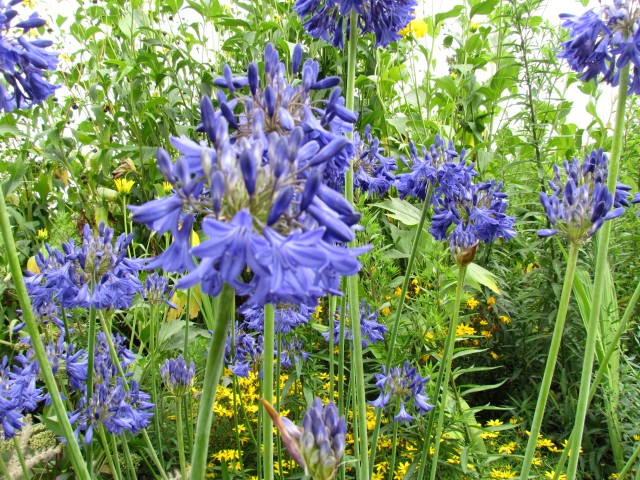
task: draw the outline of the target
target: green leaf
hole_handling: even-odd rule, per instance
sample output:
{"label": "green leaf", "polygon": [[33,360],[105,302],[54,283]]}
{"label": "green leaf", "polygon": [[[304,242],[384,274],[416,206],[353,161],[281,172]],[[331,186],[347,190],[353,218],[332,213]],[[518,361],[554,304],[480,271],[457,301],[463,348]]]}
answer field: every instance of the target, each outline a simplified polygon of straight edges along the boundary
{"label": "green leaf", "polygon": [[448,11],[439,13],[435,15],[435,26],[436,26],[443,21],[447,19],[453,18],[457,18],[464,8],[463,5],[457,5]]}
{"label": "green leaf", "polygon": [[467,266],[466,278],[464,282],[469,283],[474,282],[488,288],[498,295],[502,295],[498,286],[495,275],[489,271],[475,263],[472,263]]}
{"label": "green leaf", "polygon": [[470,15],[470,19],[477,15],[488,15],[494,11],[495,7],[499,2],[499,0],[486,0],[475,5],[471,8]]}
{"label": "green leaf", "polygon": [[421,210],[408,202],[408,201],[397,198],[392,198],[373,205],[391,212],[388,215],[393,218],[408,226],[413,226],[418,224],[421,216]]}

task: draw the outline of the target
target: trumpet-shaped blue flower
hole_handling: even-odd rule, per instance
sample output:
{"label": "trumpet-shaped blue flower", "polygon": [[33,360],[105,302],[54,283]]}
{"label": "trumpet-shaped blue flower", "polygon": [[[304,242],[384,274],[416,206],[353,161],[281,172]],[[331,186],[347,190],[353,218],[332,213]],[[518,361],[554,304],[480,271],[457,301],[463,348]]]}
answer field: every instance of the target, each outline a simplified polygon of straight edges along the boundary
{"label": "trumpet-shaped blue flower", "polygon": [[305,21],[303,25],[307,32],[314,38],[321,38],[339,48],[344,48],[343,33],[343,26],[349,31],[350,14],[353,10],[357,15],[359,32],[363,34],[374,33],[376,40],[375,46],[386,48],[390,43],[401,39],[399,31],[406,27],[414,17],[414,10],[417,5],[417,0],[296,0],[293,10]]}
{"label": "trumpet-shaped blue flower", "polygon": [[563,165],[567,181],[563,184],[560,167],[554,165],[554,179],[548,183],[552,191],[551,195],[541,191],[540,199],[546,215],[552,228],[539,230],[538,235],[545,237],[558,233],[567,238],[570,242],[582,243],[595,234],[605,221],[616,218],[624,213],[623,205],[627,206],[630,187],[619,182],[615,194],[610,193],[607,186],[608,170],[608,158],[601,148],[585,156],[585,160],[581,164],[575,157],[571,162],[565,161]]}
{"label": "trumpet-shaped blue flower", "polygon": [[371,192],[372,194],[383,195],[388,191],[395,181],[394,171],[397,170],[396,161],[395,157],[386,157],[383,155],[384,149],[380,147],[378,138],[373,137],[370,132],[370,127],[368,124],[362,137],[358,132],[354,132],[354,143],[356,151],[353,164],[354,176],[354,186],[365,192]]}
{"label": "trumpet-shaped blue flower", "polygon": [[580,16],[565,14],[560,16],[563,21],[562,26],[569,29],[571,39],[562,44],[562,50],[558,57],[566,60],[571,69],[581,74],[580,78],[585,81],[596,79],[617,87],[619,81],[620,69],[631,63],[633,67],[629,88],[629,94],[640,94],[640,9],[636,2],[628,0],[614,0],[613,4],[600,6],[589,10]]}
{"label": "trumpet-shaped blue flower", "polygon": [[0,111],[10,112],[15,108],[27,108],[40,103],[55,92],[56,86],[49,83],[44,76],[45,70],[54,71],[57,66],[57,54],[46,50],[52,45],[51,41],[40,39],[33,39],[31,35],[24,35],[46,24],[45,20],[41,18],[34,12],[28,19],[14,23],[18,18],[18,11],[13,8],[21,2],[17,0],[10,0],[6,5],[4,1],[0,1],[0,70],[7,84],[0,83]]}
{"label": "trumpet-shaped blue flower", "polygon": [[[363,349],[371,344],[384,340],[384,336],[387,331],[387,326],[378,322],[378,311],[371,312],[371,306],[362,300],[360,308],[361,340]],[[329,329],[321,335],[328,341],[331,334],[331,330],[333,330],[332,343],[335,344],[339,341],[340,335],[340,322],[339,320],[341,313],[340,307],[338,307],[334,321],[333,329]],[[345,326],[345,337],[353,342],[353,333],[351,329]],[[348,321],[348,313],[347,318]]]}
{"label": "trumpet-shaped blue flower", "polygon": [[164,364],[160,367],[160,375],[170,392],[177,396],[181,396],[185,394],[191,386],[195,375],[195,364],[193,361],[189,366],[185,361],[181,355],[174,359],[167,359]]}
{"label": "trumpet-shaped blue flower", "polygon": [[434,408],[433,405],[428,404],[429,399],[424,392],[424,384],[429,381],[430,377],[422,377],[415,367],[410,367],[408,360],[402,367],[392,367],[387,376],[385,366],[382,366],[382,373],[375,374],[376,380],[376,385],[381,391],[380,396],[374,401],[369,403],[375,407],[386,409],[390,402],[393,406],[398,405],[398,414],[394,417],[394,421],[410,423],[413,419],[411,415],[407,413],[405,404],[410,401],[420,413],[424,413]]}

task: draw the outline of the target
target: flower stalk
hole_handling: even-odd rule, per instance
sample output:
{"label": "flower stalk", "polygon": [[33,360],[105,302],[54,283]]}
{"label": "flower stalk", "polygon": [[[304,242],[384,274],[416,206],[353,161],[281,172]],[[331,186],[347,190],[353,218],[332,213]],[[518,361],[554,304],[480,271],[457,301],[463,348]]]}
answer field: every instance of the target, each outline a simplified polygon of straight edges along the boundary
{"label": "flower stalk", "polygon": [[534,416],[520,476],[521,480],[528,480],[541,426],[558,355],[567,314],[580,247],[580,243],[572,242],[570,247],[564,281],[559,305],[544,373],[537,402]]}
{"label": "flower stalk", "polygon": [[11,273],[27,331],[31,340],[33,349],[51,400],[52,405],[67,443],[66,450],[75,472],[76,478],[83,480],[90,480],[90,476],[68,418],[66,410],[58,389],[55,378],[48,360],[44,345],[32,312],[31,303],[24,284],[22,273],[7,211],[3,192],[0,192],[0,228],[5,247]]}
{"label": "flower stalk", "polygon": [[197,422],[195,439],[191,463],[192,467],[191,478],[198,479],[205,477],[208,454],[210,430],[213,418],[213,405],[215,401],[217,387],[222,374],[224,361],[225,346],[227,334],[231,321],[235,296],[235,290],[225,282],[218,300],[218,313],[214,327],[205,369],[204,381]]}
{"label": "flower stalk", "polygon": [[[606,332],[599,332],[599,320],[602,301],[602,293],[606,277],[608,248],[611,230],[611,222],[606,222],[599,236],[592,296],[592,303],[587,328],[587,333],[577,408],[574,426],[572,433],[572,440],[567,448],[574,454],[570,457],[567,472],[567,480],[575,480],[576,476],[579,457],[579,453],[587,410],[589,402],[589,392],[594,361],[596,341],[599,334],[604,336]],[[610,192],[615,192],[616,188],[623,140],[625,121],[625,114],[630,64],[620,70],[620,79],[611,158],[609,166],[608,187]]]}
{"label": "flower stalk", "polygon": [[[263,387],[262,396],[269,404],[273,404],[273,386],[274,358],[273,354],[275,345],[275,312],[273,303],[269,303],[264,306],[264,334],[263,363]],[[263,480],[273,480],[274,476],[273,467],[274,452],[273,445],[273,421],[269,415],[263,417],[262,427],[263,435]]]}

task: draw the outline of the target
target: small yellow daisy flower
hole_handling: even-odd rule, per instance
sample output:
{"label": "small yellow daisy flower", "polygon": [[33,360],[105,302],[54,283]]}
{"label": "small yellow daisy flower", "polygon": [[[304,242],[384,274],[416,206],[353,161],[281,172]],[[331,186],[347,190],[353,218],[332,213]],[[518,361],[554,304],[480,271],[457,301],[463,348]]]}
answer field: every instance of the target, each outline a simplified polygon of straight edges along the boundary
{"label": "small yellow daisy flower", "polygon": [[423,20],[418,18],[415,18],[404,28],[397,32],[401,35],[405,37],[411,33],[416,38],[421,38],[425,36],[428,31],[428,27],[427,23]]}
{"label": "small yellow daisy flower", "polygon": [[125,178],[119,178],[114,180],[115,185],[116,189],[119,193],[128,194],[129,194],[134,184],[134,180],[129,180]]}

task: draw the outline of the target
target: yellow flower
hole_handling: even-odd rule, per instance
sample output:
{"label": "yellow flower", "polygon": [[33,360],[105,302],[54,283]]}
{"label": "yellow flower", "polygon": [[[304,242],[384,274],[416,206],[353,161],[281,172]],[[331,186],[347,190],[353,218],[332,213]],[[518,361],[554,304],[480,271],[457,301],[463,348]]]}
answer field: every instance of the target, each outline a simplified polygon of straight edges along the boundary
{"label": "yellow flower", "polygon": [[640,434],[635,434],[633,437],[634,440],[636,441],[640,441]]}
{"label": "yellow flower", "polygon": [[173,186],[170,182],[166,182],[165,180],[162,185],[163,191],[166,195],[167,194],[171,193]]}
{"label": "yellow flower", "polygon": [[509,443],[501,445],[498,449],[498,453],[504,453],[509,455],[512,454],[515,450],[517,446],[516,442],[509,442]]}
{"label": "yellow flower", "polygon": [[386,301],[390,301],[391,300],[391,296],[388,295],[385,297]]}
{"label": "yellow flower", "polygon": [[493,420],[489,420],[486,424],[487,427],[495,427],[503,425],[503,423],[501,420],[497,419]]}
{"label": "yellow flower", "polygon": [[500,358],[498,354],[496,352],[492,351],[489,352],[489,353],[491,357],[495,360],[498,360]]}
{"label": "yellow flower", "polygon": [[44,240],[48,239],[48,231],[45,227],[44,229],[38,229],[36,237],[40,240]]}
{"label": "yellow flower", "polygon": [[612,473],[609,478],[609,480],[614,480],[619,478],[619,474],[616,473]]}
{"label": "yellow flower", "polygon": [[394,473],[394,480],[402,480],[407,472],[410,466],[410,462],[401,462],[396,469]]}
{"label": "yellow flower", "polygon": [[534,457],[531,462],[533,466],[541,466],[542,464],[542,459],[538,457]]}
{"label": "yellow flower", "polygon": [[119,178],[114,180],[115,185],[116,189],[119,193],[128,194],[129,194],[134,184],[134,180],[128,180],[125,178]]}
{"label": "yellow flower", "polygon": [[490,307],[491,306],[495,305],[496,301],[496,299],[494,297],[490,296],[487,301],[487,303]]}
{"label": "yellow flower", "polygon": [[415,18],[404,28],[399,31],[399,35],[406,36],[411,32],[415,38],[421,38],[425,36],[428,31],[428,27],[427,23],[423,20],[418,18]]}
{"label": "yellow flower", "polygon": [[541,448],[545,447],[549,449],[555,447],[555,445],[550,439],[542,438],[537,441],[537,448]]}
{"label": "yellow flower", "polygon": [[489,339],[493,336],[491,332],[486,330],[482,330],[481,333],[481,334],[484,338]]}
{"label": "yellow flower", "polygon": [[470,297],[466,302],[466,304],[469,309],[474,310],[479,304],[479,303],[474,297]]}
{"label": "yellow flower", "polygon": [[515,478],[516,474],[516,473],[511,471],[510,467],[506,467],[508,468],[502,469],[492,468],[491,478],[496,479],[508,479]]}
{"label": "yellow flower", "polygon": [[383,316],[388,316],[391,312],[390,308],[388,307],[386,307],[382,309],[381,312]]}
{"label": "yellow flower", "polygon": [[387,461],[383,461],[383,462],[378,463],[375,467],[377,473],[387,473],[388,471],[388,463]]}
{"label": "yellow flower", "polygon": [[518,423],[518,419],[515,417],[511,417],[509,421],[510,424],[513,425],[517,424]]}
{"label": "yellow flower", "polygon": [[[553,471],[546,471],[545,473],[545,477],[548,478],[553,479],[555,476],[555,472]],[[561,474],[558,476],[558,480],[566,480],[566,476],[565,474]]]}
{"label": "yellow flower", "polygon": [[496,438],[499,436],[499,432],[484,432],[481,434],[481,438],[487,440],[485,439]]}
{"label": "yellow flower", "polygon": [[480,28],[480,24],[476,22],[470,22],[469,24],[469,28],[471,32],[475,32]]}
{"label": "yellow flower", "polygon": [[469,325],[465,324],[459,324],[456,329],[456,337],[466,336],[467,335],[473,335],[477,332],[474,328]]}
{"label": "yellow flower", "polygon": [[511,323],[511,319],[509,317],[502,315],[504,316],[499,316],[499,319],[505,324],[509,324]]}
{"label": "yellow flower", "polygon": [[427,331],[424,336],[425,341],[427,341],[431,340],[435,337],[433,333],[429,331]]}
{"label": "yellow flower", "polygon": [[402,291],[401,287],[397,287],[394,292],[394,296],[397,297],[399,297],[401,295]]}

